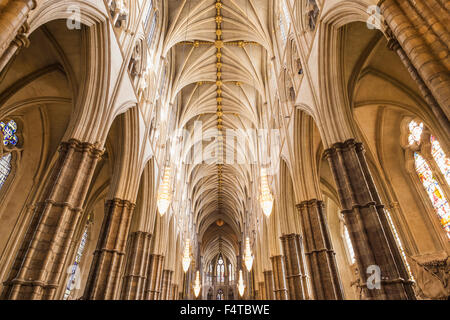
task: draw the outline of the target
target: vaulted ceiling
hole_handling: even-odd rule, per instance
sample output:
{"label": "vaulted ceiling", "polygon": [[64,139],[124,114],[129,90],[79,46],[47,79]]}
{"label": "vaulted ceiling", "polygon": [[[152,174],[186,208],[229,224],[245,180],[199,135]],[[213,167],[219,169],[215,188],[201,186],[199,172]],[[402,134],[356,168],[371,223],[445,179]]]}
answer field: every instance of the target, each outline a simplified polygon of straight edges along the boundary
{"label": "vaulted ceiling", "polygon": [[[181,160],[186,164],[186,178],[196,226],[202,247],[203,255],[212,259],[220,251],[231,259],[238,254],[238,242],[244,229],[246,210],[246,202],[258,188],[255,179],[257,170],[254,164],[257,159],[258,147],[254,138],[246,136],[246,143],[232,143],[225,138],[228,128],[234,131],[261,128],[261,111],[268,99],[267,81],[270,63],[271,39],[269,31],[269,0],[221,0],[183,1],[171,0],[169,4],[169,14],[168,29],[164,52],[172,61],[170,99],[172,106],[177,106],[176,127],[184,129],[190,134],[190,139],[185,140]],[[200,144],[203,149],[203,162],[190,163],[188,158],[199,151]],[[202,122],[203,139],[199,139],[193,134],[197,120]],[[230,156],[234,158],[233,164],[229,162]]]}

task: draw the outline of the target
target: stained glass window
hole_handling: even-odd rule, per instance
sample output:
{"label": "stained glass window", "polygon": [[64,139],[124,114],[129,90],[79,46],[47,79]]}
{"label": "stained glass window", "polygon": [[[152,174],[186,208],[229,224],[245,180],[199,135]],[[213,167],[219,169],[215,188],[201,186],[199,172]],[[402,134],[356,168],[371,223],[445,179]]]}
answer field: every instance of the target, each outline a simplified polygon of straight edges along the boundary
{"label": "stained glass window", "polygon": [[352,264],[356,262],[356,260],[353,245],[352,245],[348,230],[346,225],[344,225],[344,237],[348,251],[350,256],[351,262]]}
{"label": "stained glass window", "polygon": [[88,233],[88,228],[87,225],[82,236],[82,238],[76,254],[75,261],[72,266],[70,272],[69,278],[63,299],[66,300],[69,298],[70,294],[75,287],[77,282],[80,281],[79,276],[80,271],[79,270],[79,266],[85,246],[87,241]]}
{"label": "stained glass window", "polygon": [[229,264],[229,279],[230,281],[234,281],[234,274],[232,266],[232,264]]}
{"label": "stained glass window", "polygon": [[428,164],[425,160],[418,152],[414,153],[415,163],[415,167],[421,181],[427,193],[438,216],[443,227],[446,232],[448,237],[450,238],[450,207],[448,202],[444,195],[440,185],[433,175],[432,171]]}
{"label": "stained glass window", "polygon": [[0,191],[2,187],[9,175],[11,170],[11,161],[12,157],[11,153],[9,153],[0,158]]}
{"label": "stained glass window", "polygon": [[408,138],[409,144],[411,145],[416,142],[416,143],[420,143],[421,136],[423,131],[423,123],[418,124],[417,122],[413,121],[412,120],[409,124],[409,128],[410,134]]}
{"label": "stained glass window", "polygon": [[3,145],[6,146],[9,144],[15,146],[18,142],[18,138],[16,135],[17,129],[17,125],[15,121],[13,120],[8,121],[10,122],[0,122],[0,129],[2,133],[3,137]]}
{"label": "stained glass window", "polygon": [[219,257],[217,265],[217,273],[218,281],[221,283],[225,282],[224,281],[224,276],[225,268],[224,263],[222,257]]}
{"label": "stained glass window", "polygon": [[407,261],[406,255],[401,241],[396,228],[394,224],[389,211],[387,210],[385,210],[386,216],[392,231],[398,247],[400,251],[402,257],[406,267],[409,275],[412,280],[413,278],[411,271],[410,266]]}
{"label": "stained glass window", "polygon": [[437,165],[444,176],[446,180],[447,184],[449,184],[450,186],[450,158],[446,157],[446,155],[441,147],[439,142],[436,138],[435,136],[431,135],[430,140],[432,147],[431,152],[434,159]]}

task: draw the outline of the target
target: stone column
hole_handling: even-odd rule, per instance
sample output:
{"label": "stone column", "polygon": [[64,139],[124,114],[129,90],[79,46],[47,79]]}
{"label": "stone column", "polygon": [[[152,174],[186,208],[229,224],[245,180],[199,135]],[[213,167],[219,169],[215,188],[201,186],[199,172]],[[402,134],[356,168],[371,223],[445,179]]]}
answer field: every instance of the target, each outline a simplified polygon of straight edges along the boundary
{"label": "stone column", "polygon": [[288,294],[286,286],[286,280],[284,260],[284,256],[278,255],[280,256],[275,256],[271,257],[272,265],[273,269],[274,291],[276,300],[288,300]]}
{"label": "stone column", "polygon": [[150,255],[150,265],[148,269],[147,284],[145,294],[145,300],[160,300],[161,296],[162,271],[164,260],[164,256],[155,254]]}
{"label": "stone column", "polygon": [[2,56],[0,56],[0,73],[4,69],[6,65],[10,62],[14,55],[19,54],[19,49],[28,47],[30,43],[29,38],[28,40],[27,34],[29,31],[29,26],[26,21],[19,30],[15,38],[11,42],[4,52]]}
{"label": "stone column", "polygon": [[138,231],[130,234],[130,239],[129,248],[127,248],[127,262],[122,287],[121,300],[143,300],[145,296],[145,289],[147,281],[148,270],[150,261],[150,253],[149,253],[151,241],[151,234],[146,232]]}
{"label": "stone column", "polygon": [[16,37],[18,35],[19,31],[26,22],[30,11],[36,8],[36,0],[4,0],[0,5],[0,56],[4,55],[11,43]]}
{"label": "stone column", "polygon": [[450,77],[449,72],[450,68],[449,51],[450,36],[449,32],[448,23],[450,16],[448,4],[444,5],[444,1],[436,0],[419,1],[401,0],[380,0],[379,5],[382,13],[388,26],[421,77],[430,90],[443,111],[446,115],[447,121],[450,116]]}
{"label": "stone column", "polygon": [[163,270],[162,277],[162,285],[161,296],[161,300],[168,300],[170,296],[171,286],[172,277],[173,271],[171,270]]}
{"label": "stone column", "polygon": [[121,275],[120,273],[124,260],[125,249],[132,216],[135,205],[129,201],[116,198],[105,202],[105,214],[99,238],[93,259],[84,294],[84,298],[88,300],[110,300],[115,299],[118,294]]}
{"label": "stone column", "polygon": [[319,300],[338,300],[343,299],[343,291],[338,273],[334,250],[333,250],[327,222],[323,206],[323,202],[315,199],[308,201],[304,201],[297,205],[302,222],[302,227],[305,243],[305,253],[307,260],[308,269],[312,278],[314,299]]}
{"label": "stone column", "polygon": [[176,284],[172,284],[172,298],[170,299],[174,300],[178,300],[179,297],[178,292],[178,285]]}
{"label": "stone column", "polygon": [[446,115],[441,108],[428,87],[423,80],[415,67],[410,60],[408,56],[399,43],[396,39],[391,29],[387,26],[386,34],[388,41],[388,48],[393,51],[395,51],[413,79],[416,83],[422,95],[438,121],[447,132],[450,133],[450,125],[448,119]]}
{"label": "stone column", "polygon": [[[329,162],[337,187],[345,222],[348,229],[356,257],[358,268],[360,272],[363,295],[369,299],[415,299],[415,296],[399,251],[385,215],[384,208],[377,191],[367,164],[362,143],[358,143],[351,139],[343,143],[337,143],[325,151],[325,155]],[[374,287],[375,283],[371,276],[369,288],[367,283],[368,279],[374,272],[372,268],[379,267],[381,272],[380,289]]]}
{"label": "stone column", "polygon": [[288,284],[289,296],[290,300],[305,300],[309,298],[308,295],[307,277],[302,266],[305,262],[301,236],[297,234],[291,234],[289,235],[283,235],[281,238],[282,245],[286,263],[286,277]]}
{"label": "stone column", "polygon": [[76,242],[73,238],[75,231],[78,227],[83,206],[92,178],[98,160],[103,152],[90,143],[83,143],[72,139],[67,142],[62,142],[58,150],[58,158],[48,177],[44,182],[39,202],[34,207],[33,216],[22,244],[4,286],[1,299],[55,299],[56,289],[61,285],[65,285],[65,264],[71,244]]}
{"label": "stone column", "polygon": [[275,300],[275,296],[274,292],[275,288],[274,287],[274,282],[273,273],[270,269],[269,271],[265,271],[263,272],[265,281],[264,280],[266,287],[265,289],[267,300]]}
{"label": "stone column", "polygon": [[267,300],[267,298],[265,290],[265,285],[264,281],[262,281],[258,283],[259,287],[260,299],[263,300]]}

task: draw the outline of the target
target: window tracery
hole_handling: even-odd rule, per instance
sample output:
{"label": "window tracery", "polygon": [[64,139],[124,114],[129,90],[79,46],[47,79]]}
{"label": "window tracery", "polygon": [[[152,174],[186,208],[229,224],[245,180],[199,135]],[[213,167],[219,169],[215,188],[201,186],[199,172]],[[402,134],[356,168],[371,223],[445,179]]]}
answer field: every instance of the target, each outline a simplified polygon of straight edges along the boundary
{"label": "window tracery", "polygon": [[[450,180],[450,159],[446,155],[441,146],[438,140],[434,135],[430,135],[431,150],[423,150],[423,148],[428,148],[429,144],[422,141],[424,137],[424,123],[413,120],[408,123],[409,132],[408,137],[409,146],[413,149],[414,164],[414,168],[423,187],[426,192],[444,230],[450,240],[450,206],[443,187],[438,180],[443,181],[448,184]],[[422,152],[426,154],[432,153],[430,157],[426,157]],[[440,170],[434,170],[434,167],[438,168]]]}

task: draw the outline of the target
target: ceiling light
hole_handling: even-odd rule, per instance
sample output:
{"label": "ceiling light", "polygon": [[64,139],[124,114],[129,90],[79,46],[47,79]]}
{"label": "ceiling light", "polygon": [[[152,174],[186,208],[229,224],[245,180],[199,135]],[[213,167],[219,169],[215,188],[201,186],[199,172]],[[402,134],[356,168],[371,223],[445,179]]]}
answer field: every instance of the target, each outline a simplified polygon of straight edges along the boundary
{"label": "ceiling light", "polygon": [[185,273],[188,271],[191,262],[190,251],[190,240],[188,239],[186,239],[184,253],[182,260],[183,269]]}
{"label": "ceiling light", "polygon": [[194,294],[196,298],[197,298],[200,292],[201,288],[200,278],[200,274],[197,270],[196,277],[193,288],[194,290]]}
{"label": "ceiling light", "polygon": [[244,256],[244,260],[246,267],[249,272],[251,271],[254,258],[253,258],[251,249],[249,237],[246,238],[246,243]]}
{"label": "ceiling light", "polygon": [[171,201],[170,186],[170,180],[171,170],[170,166],[166,166],[164,173],[163,181],[162,182],[159,188],[158,193],[157,202],[158,210],[161,216],[164,215],[167,210],[169,206]]}
{"label": "ceiling light", "polygon": [[239,275],[238,286],[238,290],[241,297],[243,296],[245,289],[245,285],[243,279],[242,270],[240,270]]}
{"label": "ceiling light", "polygon": [[273,197],[271,193],[269,188],[266,170],[263,167],[261,170],[261,192],[260,203],[264,213],[267,217],[270,217],[272,211],[273,205]]}

